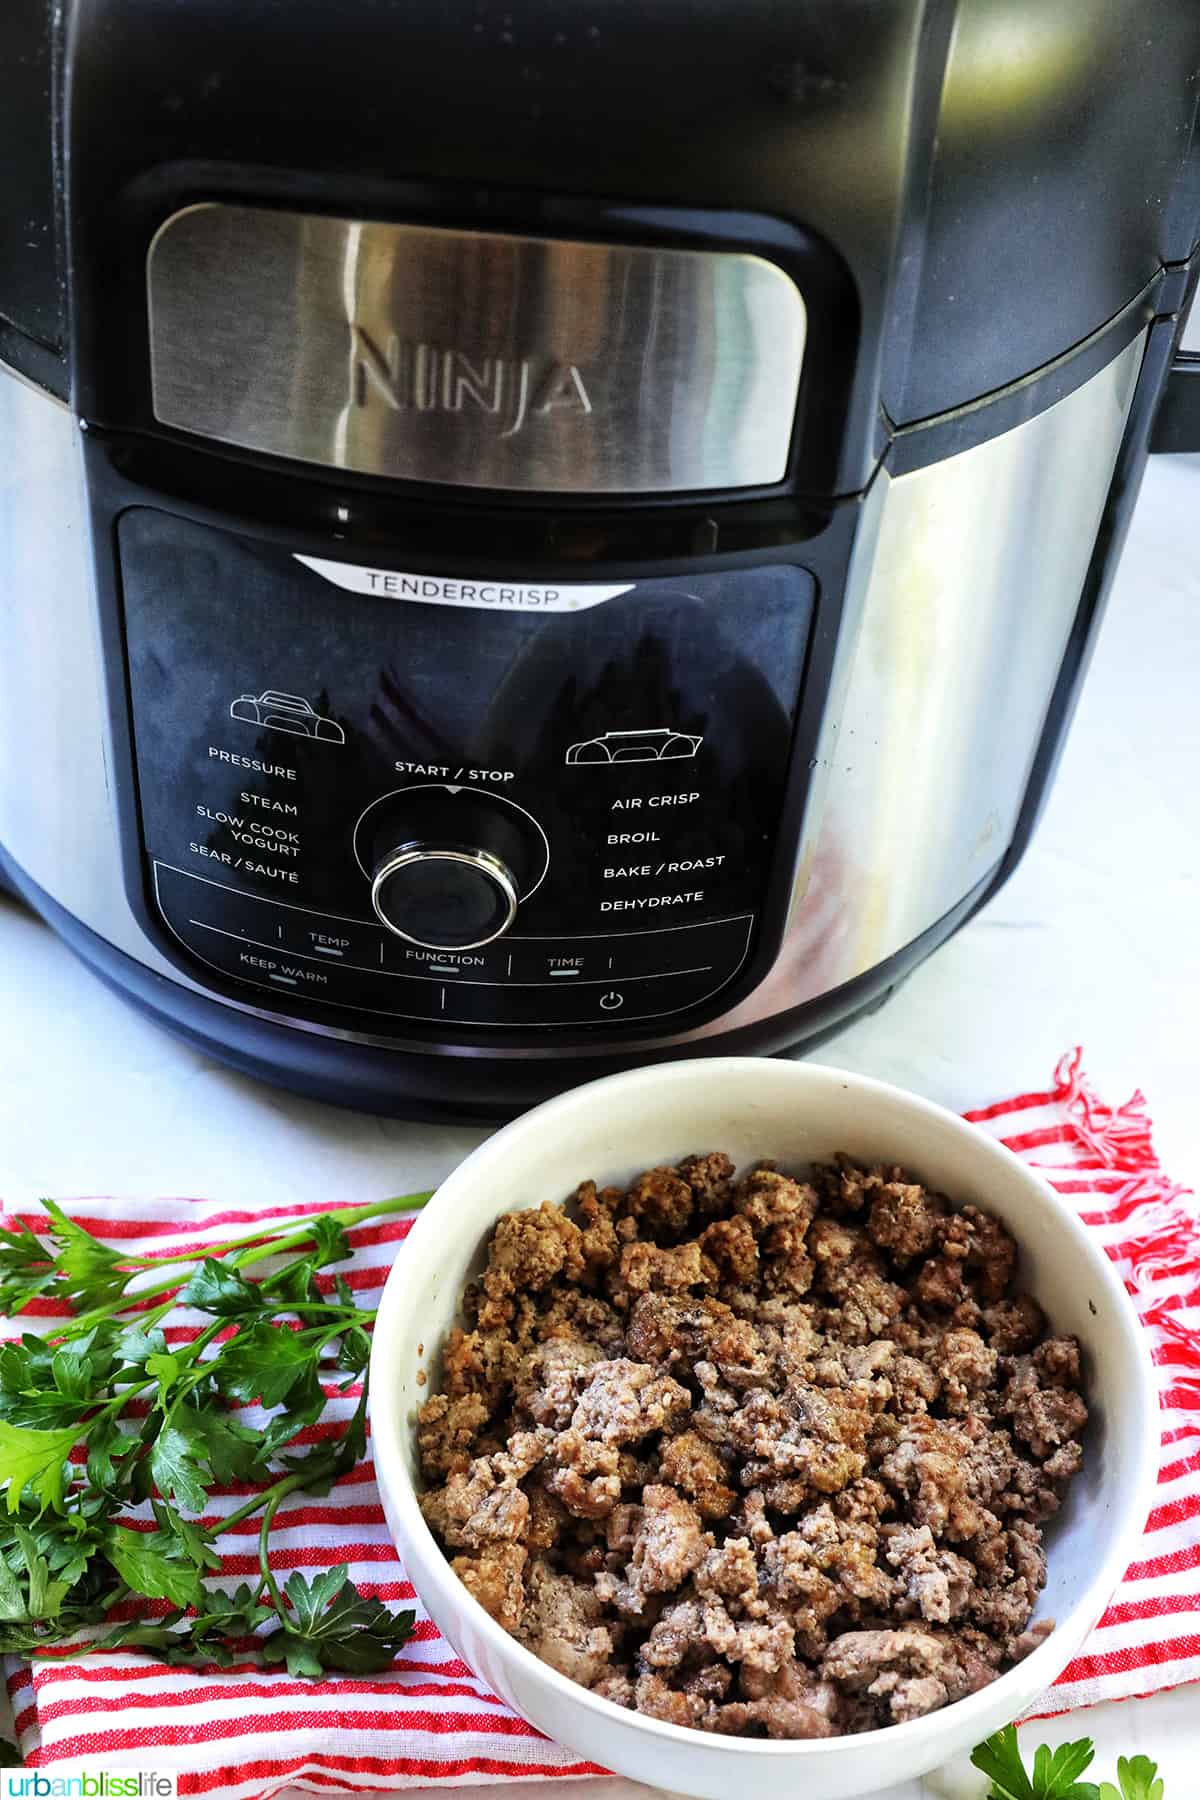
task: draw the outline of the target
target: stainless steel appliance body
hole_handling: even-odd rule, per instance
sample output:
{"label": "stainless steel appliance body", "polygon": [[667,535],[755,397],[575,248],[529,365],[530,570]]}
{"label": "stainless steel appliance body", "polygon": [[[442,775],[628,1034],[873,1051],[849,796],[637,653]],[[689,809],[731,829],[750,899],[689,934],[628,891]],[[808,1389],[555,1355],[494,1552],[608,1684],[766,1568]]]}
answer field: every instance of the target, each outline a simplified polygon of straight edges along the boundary
{"label": "stainless steel appliance body", "polygon": [[[12,25],[28,76],[8,111],[40,230],[24,243],[12,204],[0,223],[0,868],[100,974],[156,1017],[245,1069],[350,1104],[445,1116],[498,1116],[574,1079],[637,1059],[808,1042],[884,994],[995,890],[1026,845],[1061,742],[1160,406],[1170,448],[1194,432],[1193,369],[1178,344],[1200,224],[1195,125],[1200,22],[1183,0],[1111,6],[1099,27],[1068,0],[863,0],[858,33],[836,32],[833,0],[644,17],[615,2],[586,22],[561,0],[516,9],[495,33],[473,6],[414,9],[384,21],[369,7],[207,8],[150,31],[143,0],[78,0],[64,12],[24,0]],[[672,62],[686,15],[690,61]]]}

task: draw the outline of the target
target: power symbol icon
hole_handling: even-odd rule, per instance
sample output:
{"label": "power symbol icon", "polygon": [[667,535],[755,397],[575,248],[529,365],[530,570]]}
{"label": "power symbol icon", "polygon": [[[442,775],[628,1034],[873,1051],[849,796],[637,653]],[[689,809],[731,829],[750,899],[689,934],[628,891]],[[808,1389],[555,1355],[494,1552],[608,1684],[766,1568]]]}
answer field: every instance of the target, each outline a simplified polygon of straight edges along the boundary
{"label": "power symbol icon", "polygon": [[620,992],[610,991],[602,995],[599,1002],[601,1008],[607,1011],[616,1010],[623,1005],[624,997]]}

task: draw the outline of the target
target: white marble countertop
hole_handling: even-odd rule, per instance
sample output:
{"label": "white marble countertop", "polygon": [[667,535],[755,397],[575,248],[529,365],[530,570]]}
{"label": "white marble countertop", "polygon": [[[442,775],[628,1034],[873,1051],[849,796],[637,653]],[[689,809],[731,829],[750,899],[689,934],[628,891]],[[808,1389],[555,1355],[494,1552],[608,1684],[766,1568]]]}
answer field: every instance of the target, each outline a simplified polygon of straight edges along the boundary
{"label": "white marble countertop", "polygon": [[[1044,820],[1021,869],[979,918],[917,971],[884,1009],[822,1047],[820,1059],[893,1080],[960,1109],[1046,1082],[1061,1051],[1082,1042],[1089,1073],[1108,1099],[1120,1101],[1139,1083],[1147,1093],[1165,1166],[1194,1185],[1200,1169],[1200,1109],[1196,1104],[1200,983],[1200,458],[1159,459],[1150,468],[1088,682]],[[27,913],[0,899],[0,1194],[6,1201],[101,1192],[142,1196],[183,1191],[243,1204],[309,1198],[360,1200],[432,1185],[480,1138],[474,1130],[397,1123],[335,1110],[256,1085],[159,1033],[104,989]],[[1036,1728],[1037,1738],[1096,1737],[1100,1774],[1111,1774],[1117,1754],[1143,1749],[1160,1762],[1168,1800],[1185,1800],[1197,1790],[1200,1708],[1194,1690],[1097,1709]],[[979,1777],[948,1770],[874,1800],[955,1800],[981,1793]],[[632,1800],[644,1791],[625,1781],[554,1784],[559,1800]]]}

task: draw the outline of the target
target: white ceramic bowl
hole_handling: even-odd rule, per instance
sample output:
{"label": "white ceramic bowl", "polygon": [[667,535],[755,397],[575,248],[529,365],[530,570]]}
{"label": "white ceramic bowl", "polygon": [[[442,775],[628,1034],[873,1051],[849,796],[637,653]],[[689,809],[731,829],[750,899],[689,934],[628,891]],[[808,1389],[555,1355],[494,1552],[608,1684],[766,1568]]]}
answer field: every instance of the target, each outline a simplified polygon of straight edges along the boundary
{"label": "white ceramic bowl", "polygon": [[[463,1162],[431,1199],[393,1264],[375,1328],[371,1370],[373,1453],[389,1526],[423,1603],[464,1660],[521,1715],[569,1749],[625,1776],[713,1800],[748,1791],[760,1800],[847,1800],[928,1771],[1025,1711],[1078,1650],[1128,1565],[1146,1517],[1157,1467],[1158,1407],[1149,1354],[1130,1301],[1102,1249],[1054,1191],[987,1135],[936,1105],[881,1083],[812,1063],[726,1058],[653,1066],[599,1080],[542,1105],[496,1133]],[[974,1202],[1002,1218],[1020,1245],[1020,1282],[1039,1299],[1056,1329],[1076,1335],[1085,1346],[1090,1422],[1084,1467],[1047,1534],[1048,1582],[1036,1615],[1057,1621],[1054,1632],[1030,1657],[980,1692],[921,1719],[854,1736],[798,1742],[738,1739],[661,1723],[595,1696],[542,1663],[497,1625],[453,1575],[419,1511],[414,1422],[417,1407],[436,1389],[438,1353],[494,1222],[504,1212],[566,1198],[584,1177],[622,1184],[642,1169],[710,1149],[726,1150],[740,1167],[767,1155],[789,1170],[844,1150],[857,1160],[898,1162],[959,1203]]]}

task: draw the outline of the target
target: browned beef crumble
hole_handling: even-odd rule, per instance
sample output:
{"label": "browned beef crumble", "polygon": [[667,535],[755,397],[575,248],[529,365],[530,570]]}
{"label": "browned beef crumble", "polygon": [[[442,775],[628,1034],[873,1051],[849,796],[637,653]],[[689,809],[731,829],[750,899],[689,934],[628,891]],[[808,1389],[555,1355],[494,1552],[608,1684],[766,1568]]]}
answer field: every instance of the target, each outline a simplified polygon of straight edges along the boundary
{"label": "browned beef crumble", "polygon": [[958,1209],[895,1167],[860,1168],[842,1155],[801,1182],[762,1162],[737,1180],[729,1157],[713,1152],[641,1174],[626,1190],[583,1183],[566,1207],[548,1204],[501,1218],[443,1355],[442,1389],[419,1409],[424,1513],[464,1584],[498,1621],[555,1669],[617,1703],[675,1723],[744,1736],[811,1737],[858,1731],[915,1718],[980,1688],[1033,1649],[1052,1627],[1029,1622],[1046,1573],[1041,1533],[1079,1467],[1086,1419],[1077,1342],[1053,1335],[1036,1301],[1013,1288],[1017,1246],[998,1221],[971,1205]]}

